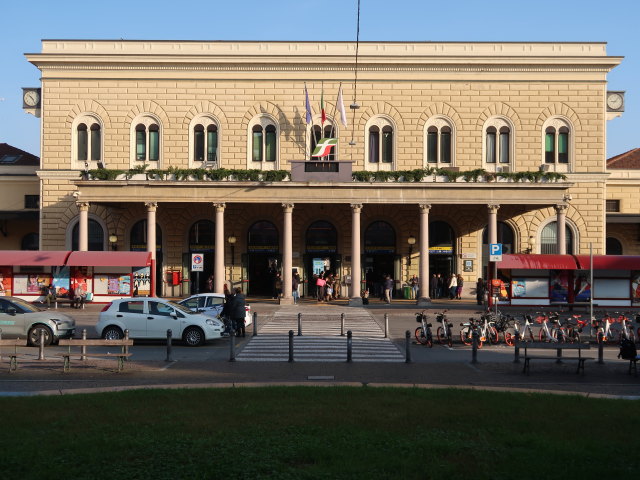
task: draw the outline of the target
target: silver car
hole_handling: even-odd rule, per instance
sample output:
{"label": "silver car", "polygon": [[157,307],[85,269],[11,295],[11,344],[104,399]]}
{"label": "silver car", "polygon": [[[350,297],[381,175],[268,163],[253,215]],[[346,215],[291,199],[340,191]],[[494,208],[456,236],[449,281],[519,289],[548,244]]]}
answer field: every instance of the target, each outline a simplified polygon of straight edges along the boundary
{"label": "silver car", "polygon": [[124,337],[124,331],[129,330],[129,338],[136,339],[166,339],[168,329],[172,330],[172,338],[181,339],[189,346],[198,346],[209,340],[221,338],[224,325],[220,320],[205,316],[169,300],[158,298],[144,298],[138,297],[114,300],[101,311],[96,329],[99,336],[106,339],[120,339]]}
{"label": "silver car", "polygon": [[40,345],[40,333],[44,332],[44,345],[49,345],[56,342],[61,338],[72,338],[75,332],[75,320],[65,315],[52,310],[43,310],[19,298],[13,297],[0,297],[0,328],[3,338],[27,338],[29,344],[35,346]]}

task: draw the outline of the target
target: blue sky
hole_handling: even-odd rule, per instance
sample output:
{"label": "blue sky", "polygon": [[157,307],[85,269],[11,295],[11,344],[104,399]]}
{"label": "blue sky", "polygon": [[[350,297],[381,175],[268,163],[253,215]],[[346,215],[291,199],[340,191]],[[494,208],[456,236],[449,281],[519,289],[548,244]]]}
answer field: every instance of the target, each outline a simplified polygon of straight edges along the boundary
{"label": "blue sky", "polygon": [[[41,51],[40,39],[120,39],[249,40],[356,40],[356,0],[263,0],[188,2],[169,0],[110,0],[101,2],[69,0],[31,0],[24,2],[5,0],[0,3],[0,143],[7,143],[39,155],[39,120],[22,112],[21,87],[39,86],[39,71],[25,60],[24,53]],[[639,147],[640,103],[637,84],[640,77],[640,42],[638,38],[640,3],[636,0],[590,0],[538,1],[520,0],[486,2],[475,0],[441,1],[416,0],[361,0],[360,39],[366,41],[584,41],[608,42],[608,55],[625,57],[624,61],[608,77],[610,90],[627,90],[624,116],[608,122],[607,157]]]}

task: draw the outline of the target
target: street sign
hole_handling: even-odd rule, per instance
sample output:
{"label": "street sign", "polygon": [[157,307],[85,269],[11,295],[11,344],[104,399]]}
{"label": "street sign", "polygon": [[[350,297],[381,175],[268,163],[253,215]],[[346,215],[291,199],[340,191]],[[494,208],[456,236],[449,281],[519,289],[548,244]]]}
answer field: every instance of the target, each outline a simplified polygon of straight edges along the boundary
{"label": "street sign", "polygon": [[200,272],[204,271],[204,263],[203,265],[204,255],[202,254],[192,254],[192,262],[191,271],[194,272]]}
{"label": "street sign", "polygon": [[489,249],[490,259],[488,259],[492,262],[497,262],[502,261],[502,254],[503,246],[500,242],[496,244],[490,244]]}

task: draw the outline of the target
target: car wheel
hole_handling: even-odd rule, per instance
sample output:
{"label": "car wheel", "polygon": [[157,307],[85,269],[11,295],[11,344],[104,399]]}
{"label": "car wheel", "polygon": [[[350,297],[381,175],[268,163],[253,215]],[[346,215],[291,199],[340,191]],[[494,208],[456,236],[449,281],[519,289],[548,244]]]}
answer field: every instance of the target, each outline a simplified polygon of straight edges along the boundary
{"label": "car wheel", "polygon": [[184,342],[189,346],[199,346],[203,344],[205,339],[203,331],[197,327],[189,327],[184,331],[183,338]]}
{"label": "car wheel", "polygon": [[30,345],[35,346],[40,346],[40,336],[41,332],[44,332],[44,346],[47,346],[51,344],[53,339],[53,335],[51,329],[44,325],[37,325],[32,327],[28,334],[28,341]]}
{"label": "car wheel", "polygon": [[102,334],[102,338],[108,340],[120,340],[124,338],[123,332],[122,331],[119,327],[115,326],[108,326],[103,330]]}

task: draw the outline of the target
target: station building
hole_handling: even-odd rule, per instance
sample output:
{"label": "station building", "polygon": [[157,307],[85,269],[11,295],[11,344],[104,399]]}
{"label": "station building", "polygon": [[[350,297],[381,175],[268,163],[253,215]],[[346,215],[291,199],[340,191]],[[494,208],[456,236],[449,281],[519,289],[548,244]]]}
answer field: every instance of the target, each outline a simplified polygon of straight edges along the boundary
{"label": "station building", "polygon": [[[252,295],[273,296],[273,275],[280,270],[287,286],[295,270],[301,275],[305,294],[315,272],[330,271],[342,281],[342,295],[357,300],[364,289],[376,289],[385,273],[392,276],[398,290],[416,273],[425,287],[431,275],[462,274],[468,294],[478,277],[486,277],[488,243],[502,243],[504,253],[551,254],[606,254],[609,223],[625,254],[638,254],[638,217],[619,220],[634,204],[620,196],[620,216],[609,210],[633,178],[615,172],[615,186],[609,187],[606,154],[607,121],[624,111],[624,96],[607,90],[607,75],[623,58],[607,55],[605,43],[552,43],[360,42],[357,54],[354,42],[240,42],[87,40],[42,40],[42,52],[25,54],[41,73],[37,103],[24,107],[41,118],[41,163],[40,248],[44,250],[101,250],[150,251],[155,260],[157,294],[175,297],[206,289],[211,275],[217,292],[227,280]],[[329,157],[314,158],[310,155],[320,137],[334,137],[339,141]],[[192,253],[204,258],[202,272],[192,272]],[[284,287],[282,302],[291,302],[291,290]],[[305,88],[313,113],[308,123]],[[421,300],[429,298],[428,288],[420,289]],[[327,116],[322,123],[321,103]]]}

